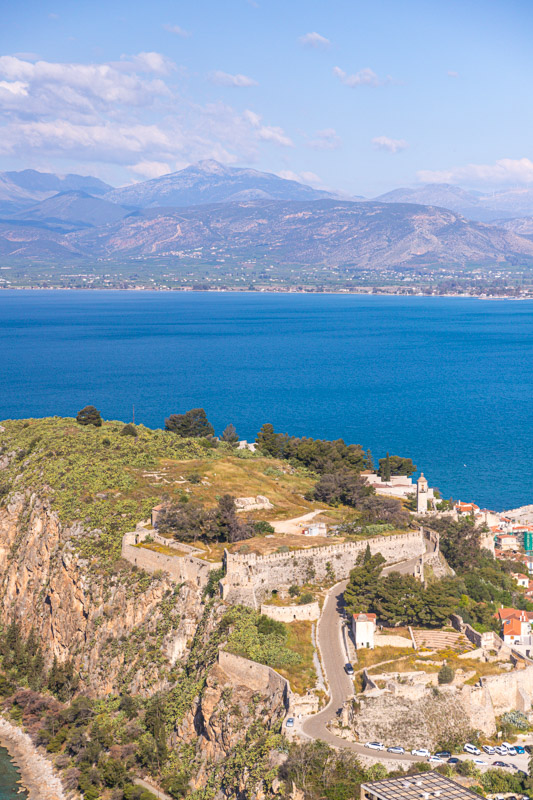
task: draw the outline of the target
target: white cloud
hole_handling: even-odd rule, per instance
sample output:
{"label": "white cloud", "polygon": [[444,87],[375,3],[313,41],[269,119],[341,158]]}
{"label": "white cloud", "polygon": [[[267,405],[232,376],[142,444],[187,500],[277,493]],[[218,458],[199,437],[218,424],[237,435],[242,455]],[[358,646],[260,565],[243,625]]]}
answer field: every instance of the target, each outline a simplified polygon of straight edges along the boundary
{"label": "white cloud", "polygon": [[166,24],[162,27],[169,32],[182,38],[189,38],[192,34],[178,25],[174,24]]}
{"label": "white cloud", "polygon": [[170,166],[168,163],[157,161],[141,161],[136,164],[128,166],[129,170],[145,178],[156,178],[169,173],[172,171]]}
{"label": "white cloud", "polygon": [[451,70],[450,69],[447,73],[448,76],[452,78],[457,78],[459,77],[459,73],[455,71]]}
{"label": "white cloud", "polygon": [[498,160],[493,164],[471,164],[461,167],[453,167],[449,169],[433,171],[429,170],[422,170],[417,173],[418,180],[424,183],[458,183],[462,182],[470,184],[491,185],[526,185],[533,184],[533,162],[528,158],[514,159],[504,158]]}
{"label": "white cloud", "polygon": [[248,120],[253,128],[257,131],[257,135],[260,140],[274,143],[284,147],[292,147],[294,144],[281,127],[273,126],[266,126],[262,125],[261,118],[258,114],[247,109],[244,113],[244,117]]}
{"label": "white cloud", "polygon": [[20,81],[15,81],[11,82],[7,81],[0,81],[0,91],[4,90],[12,95],[27,96],[28,92],[28,84],[24,82]]}
{"label": "white cloud", "polygon": [[308,146],[317,150],[334,150],[339,148],[342,143],[334,128],[328,128],[317,131],[313,139],[308,142]]}
{"label": "white cloud", "polygon": [[331,45],[331,41],[325,37],[316,32],[309,32],[299,38],[300,43],[304,46],[311,47],[315,49],[328,49]]}
{"label": "white cloud", "polygon": [[390,82],[390,78],[384,79],[380,79],[378,75],[370,68],[364,68],[353,74],[348,74],[336,65],[333,70],[334,75],[339,78],[342,83],[350,88],[354,88],[358,86],[380,87]]}
{"label": "white cloud", "polygon": [[385,136],[380,136],[372,139],[372,142],[374,149],[383,150],[393,153],[400,152],[408,147],[408,143],[402,139],[395,139]]}
{"label": "white cloud", "polygon": [[232,74],[221,71],[215,71],[210,73],[209,78],[211,82],[217,85],[242,88],[243,87],[250,87],[258,85],[257,81],[250,77],[242,74]]}
{"label": "white cloud", "polygon": [[20,164],[61,171],[98,172],[102,178],[130,170],[132,176],[151,176],[167,172],[176,165],[212,158],[225,163],[255,160],[263,143],[285,148],[293,146],[293,142],[282,128],[270,125],[255,111],[241,112],[222,102],[200,104],[188,97],[181,82],[182,75],[172,62],[160,54],[146,52],[114,62],[92,63],[58,63],[41,60],[34,62],[13,56],[0,56],[0,154],[19,160]]}

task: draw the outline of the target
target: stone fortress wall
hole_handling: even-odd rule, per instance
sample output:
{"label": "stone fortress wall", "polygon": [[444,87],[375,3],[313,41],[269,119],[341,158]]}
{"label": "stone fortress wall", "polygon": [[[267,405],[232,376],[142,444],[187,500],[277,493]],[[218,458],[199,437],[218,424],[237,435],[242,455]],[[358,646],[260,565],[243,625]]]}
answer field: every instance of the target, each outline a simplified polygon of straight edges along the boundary
{"label": "stone fortress wall", "polygon": [[[201,552],[190,546],[181,543],[175,545],[179,555],[174,556],[137,546],[149,537],[156,543],[169,547],[173,546],[172,540],[168,540],[155,532],[140,525],[135,531],[126,533],[123,538],[121,556],[131,563],[150,573],[161,571],[167,572],[177,582],[181,583],[188,582],[202,588],[206,585],[211,571],[222,566],[220,562],[208,562],[199,558],[194,554]],[[184,551],[188,555],[181,555]]]}
{"label": "stone fortress wall", "polygon": [[262,604],[260,608],[261,614],[265,615],[274,620],[286,623],[290,623],[296,621],[313,621],[318,619],[320,615],[320,607],[318,601],[312,602],[301,605],[281,606],[266,605]]}
{"label": "stone fortress wall", "polygon": [[420,529],[402,534],[387,536],[379,536],[358,542],[349,542],[282,553],[275,553],[265,556],[233,554],[225,550],[224,559],[226,574],[220,583],[223,600],[232,604],[243,604],[258,609],[263,601],[273,590],[292,585],[302,585],[311,580],[319,582],[333,577],[337,580],[347,579],[355,564],[357,556],[369,545],[372,554],[380,552],[389,565],[405,560],[419,559],[421,563],[413,565],[413,572],[421,571],[424,559],[438,553],[438,534]]}

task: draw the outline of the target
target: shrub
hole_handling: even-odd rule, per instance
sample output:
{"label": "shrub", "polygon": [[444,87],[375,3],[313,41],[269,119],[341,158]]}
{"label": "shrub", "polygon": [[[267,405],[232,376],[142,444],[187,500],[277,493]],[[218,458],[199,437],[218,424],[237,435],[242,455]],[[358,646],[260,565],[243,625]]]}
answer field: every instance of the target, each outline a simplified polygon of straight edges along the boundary
{"label": "shrub", "polygon": [[173,432],[182,437],[206,437],[214,435],[214,429],[208,420],[204,409],[199,408],[190,410],[183,414],[174,414],[165,420],[165,429]]}
{"label": "shrub", "polygon": [[253,522],[253,528],[256,533],[263,534],[271,534],[275,533],[275,530],[271,524],[263,520]]}
{"label": "shrub", "polygon": [[294,598],[295,597],[297,597],[300,593],[300,588],[296,585],[291,585],[288,591],[290,596]]}
{"label": "shrub", "polygon": [[94,406],[88,405],[79,411],[76,417],[77,423],[83,426],[92,425],[99,428],[102,424],[100,413]]}
{"label": "shrub", "polygon": [[137,431],[135,426],[131,423],[127,423],[122,429],[120,432],[121,437],[122,436],[126,436],[137,437]]}
{"label": "shrub", "polygon": [[298,604],[301,605],[307,604],[312,602],[314,598],[312,594],[308,592],[306,592],[300,596],[298,600]]}
{"label": "shrub", "polygon": [[438,684],[449,684],[453,681],[454,677],[454,672],[451,667],[444,663],[439,671],[438,676]]}

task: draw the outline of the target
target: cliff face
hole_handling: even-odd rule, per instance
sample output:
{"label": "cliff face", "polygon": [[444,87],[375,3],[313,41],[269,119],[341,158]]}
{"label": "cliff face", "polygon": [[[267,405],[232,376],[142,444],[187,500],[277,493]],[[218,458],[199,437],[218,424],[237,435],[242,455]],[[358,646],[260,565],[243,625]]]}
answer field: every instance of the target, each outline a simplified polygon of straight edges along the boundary
{"label": "cliff face", "polygon": [[165,575],[148,576],[119,561],[111,574],[79,556],[74,546],[76,538],[93,535],[78,525],[64,528],[46,501],[34,495],[18,493],[13,495],[8,506],[0,509],[0,612],[3,623],[18,621],[25,637],[33,627],[41,642],[47,665],[56,655],[59,661],[73,658],[84,688],[94,695],[103,695],[121,688],[137,693],[150,694],[166,686],[168,670],[184,653],[201,615],[202,605],[200,593],[188,584],[178,587]]}

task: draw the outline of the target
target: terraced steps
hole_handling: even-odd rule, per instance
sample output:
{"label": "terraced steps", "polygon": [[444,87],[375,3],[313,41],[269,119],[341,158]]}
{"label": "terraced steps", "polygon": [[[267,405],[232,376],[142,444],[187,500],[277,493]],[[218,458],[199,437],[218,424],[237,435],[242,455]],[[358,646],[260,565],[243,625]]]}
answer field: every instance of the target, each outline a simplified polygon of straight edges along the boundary
{"label": "terraced steps", "polygon": [[417,649],[422,648],[437,650],[453,649],[462,652],[475,649],[472,644],[462,633],[448,631],[430,630],[422,630],[413,630],[413,634]]}

